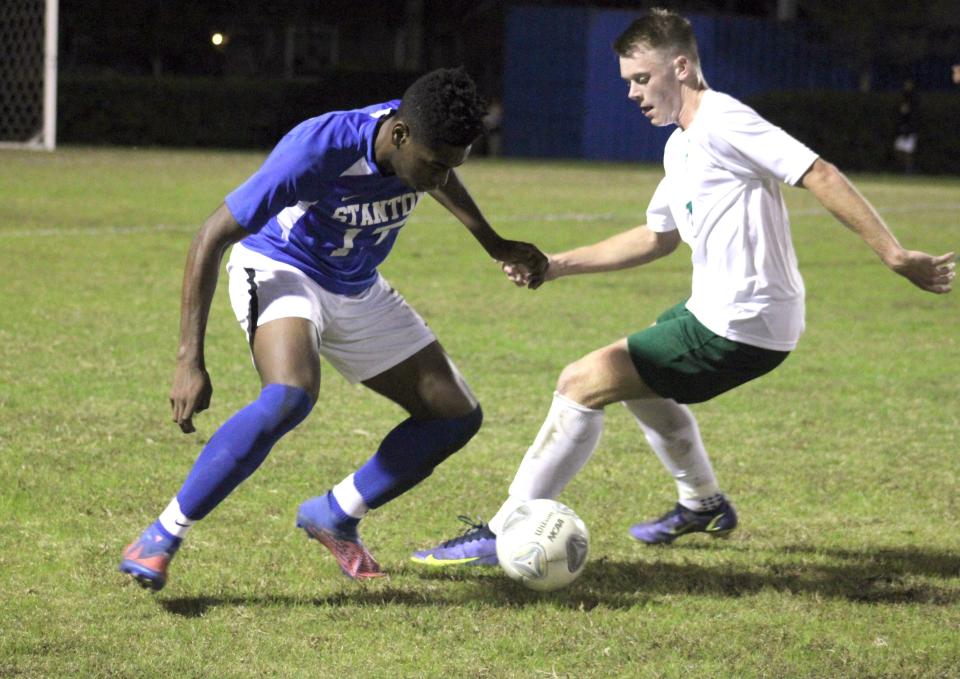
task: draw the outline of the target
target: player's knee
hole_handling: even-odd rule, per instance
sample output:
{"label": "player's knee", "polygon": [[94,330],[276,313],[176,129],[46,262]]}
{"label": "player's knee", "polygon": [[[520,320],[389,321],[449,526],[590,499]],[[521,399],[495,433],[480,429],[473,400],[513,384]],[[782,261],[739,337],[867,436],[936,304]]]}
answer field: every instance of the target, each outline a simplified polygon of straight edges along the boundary
{"label": "player's knee", "polygon": [[451,435],[451,447],[455,449],[452,452],[461,448],[478,433],[483,421],[483,411],[478,403],[472,410],[464,415],[450,418],[446,418]]}
{"label": "player's knee", "polygon": [[269,419],[268,428],[274,432],[278,438],[296,426],[305,419],[312,409],[315,399],[310,393],[299,387],[282,384],[269,384],[263,388],[259,399],[264,411]]}
{"label": "player's knee", "polygon": [[464,444],[475,436],[478,432],[482,425],[483,419],[483,412],[478,402],[475,408],[469,413],[461,418],[463,422],[463,428],[465,439]]}
{"label": "player's knee", "polygon": [[476,399],[466,386],[453,379],[447,379],[439,378],[425,378],[420,386],[421,412],[414,414],[423,419],[448,418],[457,418],[470,415],[479,405]]}
{"label": "player's knee", "polygon": [[449,433],[447,439],[449,443],[445,447],[454,453],[464,447],[477,433],[483,423],[483,410],[478,403],[475,408],[465,415],[457,417],[448,417],[443,420]]}
{"label": "player's knee", "polygon": [[241,477],[246,478],[260,465],[275,444],[288,432],[300,423],[311,410],[313,401],[306,392],[299,388],[281,384],[269,384],[264,387],[256,400],[238,412],[219,429],[207,444],[207,448],[213,451],[211,463],[217,465],[235,465]]}
{"label": "player's knee", "polygon": [[429,466],[434,467],[451,455],[461,449],[474,437],[481,427],[483,420],[483,412],[478,403],[474,409],[465,415],[457,417],[445,418],[437,423],[442,423],[442,433],[438,432],[436,439],[440,443],[435,454],[429,461]]}
{"label": "player's knee", "polygon": [[557,382],[556,391],[562,395],[578,403],[583,403],[591,396],[591,372],[585,358],[567,365],[562,371]]}

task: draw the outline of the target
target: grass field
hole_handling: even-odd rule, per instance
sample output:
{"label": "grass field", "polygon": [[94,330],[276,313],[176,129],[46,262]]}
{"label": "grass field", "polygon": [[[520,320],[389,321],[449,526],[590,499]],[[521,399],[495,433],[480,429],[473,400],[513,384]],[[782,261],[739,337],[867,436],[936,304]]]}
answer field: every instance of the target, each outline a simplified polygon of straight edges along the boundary
{"label": "grass field", "polygon": [[[591,559],[582,578],[564,592],[538,596],[493,571],[427,574],[406,561],[411,551],[455,534],[457,513],[491,515],[547,410],[556,378],[564,364],[647,324],[690,289],[687,248],[642,270],[561,280],[533,293],[510,286],[464,230],[429,199],[416,211],[383,271],[432,326],[484,405],[487,421],[477,437],[418,488],[369,516],[363,536],[391,577],[361,586],[342,577],[330,557],[293,527],[295,508],[361,464],[402,415],[397,408],[325,368],[320,402],[307,422],[281,442],[257,474],[195,530],[173,564],[170,585],[156,596],[139,589],[115,571],[121,550],[169,502],[205,441],[224,419],[255,396],[259,386],[221,284],[208,331],[207,362],[216,389],[212,406],[189,437],[169,421],[167,390],[176,346],[180,279],[188,242],[203,219],[262,160],[262,154],[68,149],[52,154],[0,153],[0,254],[3,306],[0,316],[0,676],[283,677],[960,677],[960,294],[929,296],[888,272],[859,240],[834,221],[803,191],[787,190],[799,258],[808,288],[808,329],[795,355],[769,376],[695,409],[722,484],[741,512],[741,527],[728,542],[696,536],[667,548],[644,548],[626,535],[628,525],[669,508],[675,490],[623,407],[610,407],[598,453],[562,496],[592,528]],[[492,222],[506,236],[531,240],[550,252],[592,241],[641,221],[658,169],[616,165],[470,161],[461,174]],[[906,245],[939,253],[960,247],[960,179],[854,177]]]}

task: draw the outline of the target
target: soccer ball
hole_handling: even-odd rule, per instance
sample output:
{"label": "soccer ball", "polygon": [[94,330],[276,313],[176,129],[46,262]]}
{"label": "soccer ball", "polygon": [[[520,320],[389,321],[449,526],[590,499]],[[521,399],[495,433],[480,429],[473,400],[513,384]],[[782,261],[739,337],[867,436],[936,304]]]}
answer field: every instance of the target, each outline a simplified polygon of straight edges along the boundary
{"label": "soccer ball", "polygon": [[547,499],[538,499],[525,502],[508,515],[496,540],[497,554],[500,566],[509,577],[532,589],[540,591],[552,591],[568,585],[580,575],[586,562],[589,548],[589,532],[581,518],[570,508],[556,501]]}

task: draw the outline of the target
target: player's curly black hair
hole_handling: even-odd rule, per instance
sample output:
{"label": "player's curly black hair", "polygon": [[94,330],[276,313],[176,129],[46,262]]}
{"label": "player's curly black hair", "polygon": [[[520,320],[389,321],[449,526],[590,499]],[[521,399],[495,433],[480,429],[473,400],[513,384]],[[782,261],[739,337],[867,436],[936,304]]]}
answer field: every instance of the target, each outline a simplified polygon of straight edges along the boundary
{"label": "player's curly black hair", "polygon": [[461,66],[451,69],[438,69],[426,74],[415,81],[404,93],[397,115],[410,126],[412,137],[433,148],[442,144],[464,147],[472,144],[483,131],[483,119],[487,111],[486,104],[478,92],[475,83]]}

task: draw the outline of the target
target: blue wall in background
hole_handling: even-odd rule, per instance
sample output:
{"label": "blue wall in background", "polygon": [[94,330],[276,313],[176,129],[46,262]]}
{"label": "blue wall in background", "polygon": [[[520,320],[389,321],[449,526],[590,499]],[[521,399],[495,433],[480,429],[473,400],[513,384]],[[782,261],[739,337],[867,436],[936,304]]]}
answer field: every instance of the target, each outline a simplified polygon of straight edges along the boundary
{"label": "blue wall in background", "polygon": [[597,160],[642,160],[659,162],[662,157],[662,150],[667,138],[674,130],[673,126],[658,128],[650,124],[634,103],[627,99],[628,84],[620,78],[618,57],[611,48],[612,43],[638,14],[634,12],[618,11],[594,11],[587,24],[588,53],[586,66],[587,76],[587,89],[583,123],[585,131],[583,142],[575,157]]}
{"label": "blue wall in background", "polygon": [[507,20],[504,83],[503,147],[509,155],[540,157],[578,157],[583,143],[583,112],[585,105],[587,72],[584,67],[588,45],[585,31],[591,13],[589,9],[553,10],[520,6],[512,9]]}
{"label": "blue wall in background", "polygon": [[[620,79],[617,58],[610,45],[638,14],[634,12],[583,8],[517,6],[511,9],[507,21],[504,90],[503,148],[508,155],[531,157],[555,157],[660,162],[664,142],[674,128],[654,128],[627,98],[627,84]],[[742,98],[772,90],[799,89],[855,89],[856,75],[833,64],[823,50],[809,46],[793,29],[771,21],[740,17],[693,16],[689,17],[698,40],[705,77],[712,88]]]}

